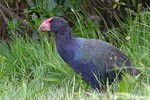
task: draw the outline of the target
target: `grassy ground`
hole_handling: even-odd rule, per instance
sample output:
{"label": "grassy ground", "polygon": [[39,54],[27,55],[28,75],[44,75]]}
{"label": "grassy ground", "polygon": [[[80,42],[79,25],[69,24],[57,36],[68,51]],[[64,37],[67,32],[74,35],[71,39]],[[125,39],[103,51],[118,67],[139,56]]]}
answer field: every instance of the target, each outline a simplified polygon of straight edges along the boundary
{"label": "grassy ground", "polygon": [[[64,62],[60,57],[57,52],[55,45],[54,39],[52,37],[49,42],[46,36],[41,36],[42,39],[39,41],[35,39],[25,38],[15,37],[17,38],[12,38],[12,41],[8,42],[1,41],[0,44],[0,100],[21,100],[25,99],[30,100],[34,99],[41,100],[53,99],[60,100],[86,100],[113,99],[113,100],[118,98],[123,99],[137,99],[141,100],[141,99],[145,100],[150,98],[150,66],[149,68],[150,62],[150,23],[150,12],[143,12],[136,17],[133,21],[129,14],[129,19],[124,21],[124,23],[120,22],[122,31],[124,36],[121,35],[117,29],[112,29],[108,30],[108,34],[104,39],[101,35],[96,25],[90,22],[87,27],[83,25],[82,21],[78,22],[73,30],[75,36],[95,38],[97,33],[102,40],[109,39],[108,41],[118,47],[127,54],[135,66],[141,71],[141,75],[133,78],[129,77],[125,77],[121,82],[117,82],[111,86],[107,86],[107,91],[100,91],[94,90],[82,80],[80,76],[75,74],[71,67]],[[114,39],[117,41],[114,44]]]}

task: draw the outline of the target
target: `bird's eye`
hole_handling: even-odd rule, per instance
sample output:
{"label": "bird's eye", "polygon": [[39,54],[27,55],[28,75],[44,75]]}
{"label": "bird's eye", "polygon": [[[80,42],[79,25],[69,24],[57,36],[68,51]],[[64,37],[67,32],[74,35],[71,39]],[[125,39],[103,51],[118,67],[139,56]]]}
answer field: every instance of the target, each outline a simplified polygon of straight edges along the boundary
{"label": "bird's eye", "polygon": [[46,21],[46,24],[49,24],[50,22],[51,21]]}
{"label": "bird's eye", "polygon": [[52,18],[50,18],[46,20],[45,23],[48,24],[51,22]]}

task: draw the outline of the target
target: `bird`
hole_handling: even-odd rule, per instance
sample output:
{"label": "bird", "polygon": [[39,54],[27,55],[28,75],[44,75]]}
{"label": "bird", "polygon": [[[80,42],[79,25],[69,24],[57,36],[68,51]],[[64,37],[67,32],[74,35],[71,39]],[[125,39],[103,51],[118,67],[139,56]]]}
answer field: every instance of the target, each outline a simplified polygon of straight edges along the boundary
{"label": "bird", "polygon": [[78,37],[73,37],[71,28],[68,23],[65,19],[61,17],[54,16],[49,18],[42,22],[38,29],[39,32],[44,32],[46,31],[50,33],[50,35],[52,31],[55,35],[55,38],[57,51],[61,57],[66,63],[70,65],[77,74],[81,75],[82,79],[88,83],[92,88],[96,89],[100,89],[101,85],[105,85],[108,81],[110,85],[116,79],[121,80],[123,73],[129,73],[129,75],[134,76],[138,75],[141,72],[135,67],[134,67],[129,59],[124,53],[114,46],[113,45],[99,39],[90,39]]}

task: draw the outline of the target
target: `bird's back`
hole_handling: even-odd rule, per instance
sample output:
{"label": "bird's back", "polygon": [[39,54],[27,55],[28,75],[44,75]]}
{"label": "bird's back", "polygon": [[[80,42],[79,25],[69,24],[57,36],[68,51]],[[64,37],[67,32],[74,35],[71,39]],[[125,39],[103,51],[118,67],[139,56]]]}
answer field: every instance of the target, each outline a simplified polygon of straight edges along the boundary
{"label": "bird's back", "polygon": [[127,56],[118,49],[110,44],[101,40],[93,39],[89,39],[77,38],[77,40],[75,40],[80,42],[77,42],[79,45],[78,49],[75,52],[74,61],[79,60],[83,62],[84,63],[92,62],[97,65],[97,66],[103,62],[106,68],[107,67],[112,67],[116,65],[121,67],[121,66],[125,65],[128,66],[132,66],[132,65]]}

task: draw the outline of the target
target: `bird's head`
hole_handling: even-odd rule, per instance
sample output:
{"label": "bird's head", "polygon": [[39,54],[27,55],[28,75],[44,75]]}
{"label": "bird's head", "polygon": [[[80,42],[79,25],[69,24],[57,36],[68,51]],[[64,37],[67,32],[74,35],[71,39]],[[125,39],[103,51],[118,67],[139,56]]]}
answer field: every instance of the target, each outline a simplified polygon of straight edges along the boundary
{"label": "bird's head", "polygon": [[47,19],[39,26],[38,31],[48,31],[56,33],[63,30],[67,27],[69,27],[69,26],[66,20],[60,17],[52,17]]}

